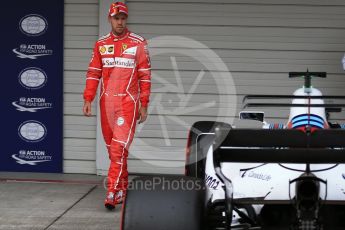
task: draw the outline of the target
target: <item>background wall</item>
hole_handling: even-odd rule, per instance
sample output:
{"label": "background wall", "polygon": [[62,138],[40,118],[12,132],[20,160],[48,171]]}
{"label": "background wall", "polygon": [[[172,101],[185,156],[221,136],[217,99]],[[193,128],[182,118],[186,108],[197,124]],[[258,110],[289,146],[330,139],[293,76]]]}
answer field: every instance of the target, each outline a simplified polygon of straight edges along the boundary
{"label": "background wall", "polygon": [[[93,45],[98,38],[98,32],[99,22],[98,18],[99,10],[99,5],[98,0],[65,0],[65,29],[64,34],[65,38],[64,63],[64,173],[83,173],[96,174],[96,165],[95,161],[96,157],[96,116],[88,117],[82,116],[82,106],[83,104],[82,93],[85,83],[85,75],[92,52]],[[92,108],[94,113],[96,110],[96,103]]]}
{"label": "background wall", "polygon": [[[324,71],[328,73],[328,80],[318,79],[314,80],[314,86],[322,89],[325,94],[342,95],[345,84],[345,76],[341,64],[341,59],[345,51],[345,2],[341,0],[331,0],[326,2],[321,0],[286,1],[280,0],[216,0],[211,2],[204,0],[176,1],[142,0],[127,0],[130,12],[129,29],[145,37],[149,42],[153,72],[152,94],[149,120],[143,125],[138,127],[136,138],[132,145],[129,166],[130,172],[183,173],[184,151],[188,128],[194,121],[219,119],[231,122],[242,106],[241,102],[244,94],[290,94],[302,84],[302,80],[288,80],[287,75],[289,71]],[[64,147],[65,165],[64,172],[96,173],[95,155],[96,143],[96,117],[87,118],[81,117],[82,93],[85,80],[85,73],[93,45],[98,36],[98,1],[86,0],[65,0],[65,143]],[[265,110],[268,121],[284,121],[287,115],[287,110]],[[344,120],[344,113],[333,115],[333,118]]]}

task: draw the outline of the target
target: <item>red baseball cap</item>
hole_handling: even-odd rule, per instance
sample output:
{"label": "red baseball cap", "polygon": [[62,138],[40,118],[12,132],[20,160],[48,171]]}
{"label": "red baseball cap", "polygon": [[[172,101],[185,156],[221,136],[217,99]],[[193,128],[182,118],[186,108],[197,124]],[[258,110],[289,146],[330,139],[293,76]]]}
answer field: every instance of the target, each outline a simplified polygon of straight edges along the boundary
{"label": "red baseball cap", "polygon": [[109,16],[114,16],[120,13],[123,13],[127,15],[128,17],[128,9],[126,4],[122,2],[115,2],[110,5],[109,12]]}

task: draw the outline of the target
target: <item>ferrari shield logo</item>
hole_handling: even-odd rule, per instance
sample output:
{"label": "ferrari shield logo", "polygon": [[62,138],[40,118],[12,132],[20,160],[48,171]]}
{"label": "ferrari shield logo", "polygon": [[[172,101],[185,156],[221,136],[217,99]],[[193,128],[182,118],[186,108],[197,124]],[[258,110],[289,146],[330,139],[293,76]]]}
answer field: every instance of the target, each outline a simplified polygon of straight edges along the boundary
{"label": "ferrari shield logo", "polygon": [[122,52],[120,53],[123,53],[128,47],[128,45],[126,44],[122,44]]}

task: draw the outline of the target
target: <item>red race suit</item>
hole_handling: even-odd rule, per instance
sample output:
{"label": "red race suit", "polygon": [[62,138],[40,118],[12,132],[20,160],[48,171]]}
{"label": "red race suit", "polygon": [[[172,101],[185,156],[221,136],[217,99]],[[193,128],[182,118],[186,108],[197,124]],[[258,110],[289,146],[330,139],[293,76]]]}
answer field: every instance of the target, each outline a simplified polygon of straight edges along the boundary
{"label": "red race suit", "polygon": [[138,35],[126,30],[122,36],[117,36],[112,33],[102,37],[96,42],[86,76],[86,86],[84,92],[84,100],[92,102],[95,97],[98,85],[101,83],[100,92],[100,104],[102,133],[108,150],[110,161],[110,165],[108,173],[108,192],[113,192],[126,191],[128,184],[128,177],[127,164],[128,150],[134,136],[138,115],[138,111],[140,107],[148,107],[151,83],[151,68],[149,55],[146,40]]}

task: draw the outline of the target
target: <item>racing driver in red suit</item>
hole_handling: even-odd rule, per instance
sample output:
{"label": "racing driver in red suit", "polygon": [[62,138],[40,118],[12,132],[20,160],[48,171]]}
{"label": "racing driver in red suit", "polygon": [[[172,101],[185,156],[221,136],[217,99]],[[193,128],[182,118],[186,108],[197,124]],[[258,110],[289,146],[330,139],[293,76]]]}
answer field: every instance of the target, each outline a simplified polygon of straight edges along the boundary
{"label": "racing driver in red suit", "polygon": [[110,210],[116,207],[115,205],[121,203],[125,195],[128,184],[128,177],[127,164],[128,150],[134,136],[137,120],[140,124],[145,121],[147,117],[147,109],[149,101],[150,89],[151,68],[149,56],[145,39],[140,36],[129,31],[126,26],[128,14],[127,6],[121,2],[116,2],[110,5],[108,20],[111,25],[112,30],[109,34],[102,37],[96,42],[86,76],[86,86],[84,92],[84,105],[83,109],[84,115],[91,116],[91,103],[95,96],[99,83],[101,84],[100,91],[100,104],[102,133],[108,150],[110,161],[110,165],[108,173],[107,194],[105,201],[105,206]]}

